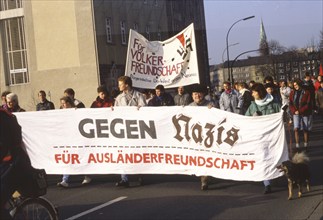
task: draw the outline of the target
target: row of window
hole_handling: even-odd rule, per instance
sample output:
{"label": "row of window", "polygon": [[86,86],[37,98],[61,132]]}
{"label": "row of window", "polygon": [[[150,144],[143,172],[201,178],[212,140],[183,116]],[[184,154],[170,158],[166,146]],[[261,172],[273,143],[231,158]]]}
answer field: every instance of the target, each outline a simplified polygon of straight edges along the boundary
{"label": "row of window", "polygon": [[[106,37],[107,43],[113,43],[113,37],[112,39],[113,34],[112,25],[112,19],[110,18],[106,18],[105,22],[106,28]],[[120,21],[120,25],[121,43],[122,45],[126,45],[127,43],[127,34],[126,22],[124,21]],[[145,27],[145,36],[149,41],[151,38],[151,32],[150,27],[151,26],[147,25]],[[139,32],[139,27],[138,23],[134,23],[132,29],[138,32]],[[161,35],[160,28],[158,28],[157,36],[157,40],[161,41]]]}
{"label": "row of window", "polygon": [[[302,61],[301,64],[303,65],[316,64],[314,63],[318,61],[315,60],[308,60],[306,61]],[[278,67],[282,68],[285,67],[285,63],[278,63]],[[299,62],[295,61],[294,60],[293,65],[294,67],[299,65]],[[290,62],[288,62],[287,64],[286,62],[286,67],[290,67]]]}

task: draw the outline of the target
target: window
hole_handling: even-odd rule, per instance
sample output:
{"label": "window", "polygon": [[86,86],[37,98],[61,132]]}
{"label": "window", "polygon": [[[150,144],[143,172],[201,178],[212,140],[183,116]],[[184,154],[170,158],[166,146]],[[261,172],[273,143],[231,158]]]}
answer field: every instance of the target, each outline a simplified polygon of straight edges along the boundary
{"label": "window", "polygon": [[146,30],[145,31],[146,33],[146,37],[149,41],[150,39],[150,29],[149,25],[146,25]]}
{"label": "window", "polygon": [[161,38],[161,29],[162,28],[158,27],[157,36],[157,40],[159,41],[163,40]]}
{"label": "window", "polygon": [[124,46],[125,45],[127,44],[126,39],[126,26],[125,28],[126,24],[125,26],[125,21],[121,21],[120,23],[121,35],[121,42]]}
{"label": "window", "polygon": [[106,18],[106,31],[107,43],[112,43],[112,33],[111,22],[111,18]]}
{"label": "window", "polygon": [[[27,52],[25,38],[24,17],[16,17],[14,18],[6,19],[2,21],[0,28],[0,32],[3,33],[4,38],[3,42],[5,71],[7,71],[6,84],[13,85],[27,83],[29,82],[29,76],[27,64]],[[9,2],[5,1],[1,3],[1,8],[4,6],[2,5]],[[14,1],[16,3],[20,1]]]}
{"label": "window", "polygon": [[22,0],[1,0],[0,3],[0,11],[11,10],[11,9],[22,8]]}
{"label": "window", "polygon": [[138,23],[135,22],[133,26],[133,30],[137,31],[138,32],[139,32],[139,28]]}

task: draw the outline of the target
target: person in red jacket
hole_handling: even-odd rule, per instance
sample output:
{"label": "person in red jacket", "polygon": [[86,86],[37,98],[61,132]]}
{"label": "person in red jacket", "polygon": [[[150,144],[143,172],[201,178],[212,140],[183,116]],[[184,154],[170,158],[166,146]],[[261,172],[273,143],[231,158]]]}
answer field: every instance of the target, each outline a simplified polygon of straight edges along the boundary
{"label": "person in red jacket", "polygon": [[107,89],[103,86],[99,86],[97,89],[98,96],[97,96],[96,100],[92,103],[91,108],[95,108],[110,107],[114,105],[114,100],[109,98]]}
{"label": "person in red jacket", "polygon": [[301,80],[300,79],[296,79],[293,83],[294,88],[291,92],[289,98],[290,104],[289,106],[291,114],[293,115],[294,131],[296,146],[296,147],[298,151],[300,146],[299,143],[299,131],[303,129],[304,137],[304,144],[305,150],[307,150],[309,139],[308,131],[309,129],[309,119],[312,112],[311,98],[310,94],[308,90],[303,89],[303,85]]}

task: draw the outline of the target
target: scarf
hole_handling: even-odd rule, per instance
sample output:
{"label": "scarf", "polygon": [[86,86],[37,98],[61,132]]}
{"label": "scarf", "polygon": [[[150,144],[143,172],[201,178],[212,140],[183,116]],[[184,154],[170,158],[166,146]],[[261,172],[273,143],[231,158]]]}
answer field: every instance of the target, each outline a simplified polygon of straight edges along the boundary
{"label": "scarf", "polygon": [[272,95],[268,94],[267,94],[265,98],[260,100],[255,100],[255,103],[259,106],[264,106],[268,104],[274,100],[272,99],[274,99]]}

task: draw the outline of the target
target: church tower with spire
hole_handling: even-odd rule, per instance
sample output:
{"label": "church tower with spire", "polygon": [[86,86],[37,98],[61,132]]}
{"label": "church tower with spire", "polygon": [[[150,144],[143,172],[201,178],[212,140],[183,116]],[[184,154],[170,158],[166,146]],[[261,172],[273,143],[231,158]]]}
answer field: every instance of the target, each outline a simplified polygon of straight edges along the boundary
{"label": "church tower with spire", "polygon": [[260,34],[260,39],[259,48],[260,56],[264,56],[269,55],[269,49],[266,35],[262,19],[261,18]]}

